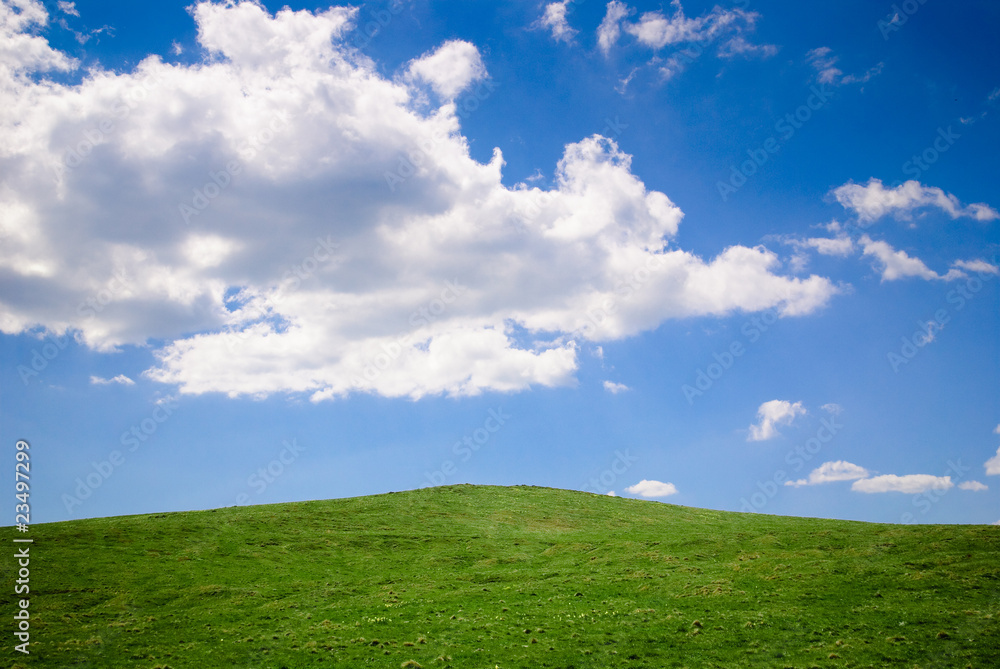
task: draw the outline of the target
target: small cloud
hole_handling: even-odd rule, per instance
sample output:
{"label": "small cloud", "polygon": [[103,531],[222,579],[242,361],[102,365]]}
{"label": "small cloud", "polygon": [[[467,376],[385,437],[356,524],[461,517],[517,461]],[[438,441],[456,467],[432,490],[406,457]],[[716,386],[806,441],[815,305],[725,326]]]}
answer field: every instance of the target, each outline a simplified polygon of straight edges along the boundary
{"label": "small cloud", "polygon": [[631,390],[627,385],[613,382],[606,380],[603,384],[604,389],[609,392],[613,394],[617,394],[621,392]]}
{"label": "small cloud", "polygon": [[953,263],[954,266],[971,271],[996,275],[1000,273],[1000,268],[983,260],[978,260],[966,261],[960,260]]}
{"label": "small cloud", "polygon": [[851,489],[858,492],[871,493],[900,492],[910,494],[921,493],[930,490],[948,490],[954,486],[949,475],[941,477],[923,474],[918,474],[899,476],[890,474],[855,481]]}
{"label": "small cloud", "polygon": [[778,52],[778,47],[770,44],[756,45],[749,42],[741,35],[738,35],[722,45],[719,51],[719,55],[724,58],[730,58],[738,55],[747,58],[758,57],[764,59],[771,57]]}
{"label": "small cloud", "polygon": [[607,55],[612,46],[617,42],[621,34],[621,23],[623,19],[627,17],[632,10],[624,3],[617,0],[612,0],[607,4],[605,15],[597,31],[598,45],[602,52]]}
{"label": "small cloud", "polygon": [[999,423],[995,429],[994,427],[993,433],[996,434],[1000,435],[1000,425]]}
{"label": "small cloud", "polygon": [[927,280],[938,280],[949,281],[965,277],[965,273],[958,269],[953,268],[943,275],[933,271],[919,258],[911,256],[904,251],[896,249],[886,242],[873,240],[865,234],[860,240],[863,250],[863,255],[875,258],[880,272],[882,281],[892,281],[905,278],[915,277]]}
{"label": "small cloud", "polygon": [[440,97],[451,100],[473,83],[487,77],[488,73],[477,48],[469,42],[460,40],[450,40],[432,52],[428,52],[417,59],[411,61],[406,71],[406,78],[412,81],[420,80],[430,85]]}
{"label": "small cloud", "polygon": [[96,385],[122,384],[123,385],[130,386],[136,384],[133,380],[122,374],[120,374],[112,378],[108,379],[96,376],[90,376],[90,383]]}
{"label": "small cloud", "polygon": [[993,90],[986,98],[990,101],[994,101],[1000,98],[1000,87]]}
{"label": "small cloud", "polygon": [[833,415],[837,415],[841,414],[843,410],[841,406],[835,403],[828,403],[821,406],[821,409]]}
{"label": "small cloud", "polygon": [[547,5],[541,18],[538,20],[536,25],[550,30],[555,41],[562,41],[570,44],[577,32],[569,26],[566,18],[567,8],[570,0],[562,0],[558,2],[552,2]]}
{"label": "small cloud", "polygon": [[864,468],[846,461],[831,461],[822,464],[811,472],[808,479],[800,479],[796,481],[785,481],[786,486],[798,487],[806,485],[814,485],[832,482],[862,479],[869,476],[869,472]]}
{"label": "small cloud", "polygon": [[832,190],[831,193],[841,206],[855,213],[861,221],[873,222],[889,214],[900,220],[909,220],[915,210],[927,207],[936,207],[954,219],[966,217],[984,222],[1000,218],[1000,213],[983,203],[975,203],[963,206],[957,197],[938,188],[924,185],[915,180],[909,180],[895,187],[886,188],[881,180],[873,177],[865,185],[849,182]]}
{"label": "small cloud", "polygon": [[615,492],[616,491],[610,490],[605,494],[608,496],[617,496]]}
{"label": "small cloud", "polygon": [[674,484],[651,480],[643,480],[632,486],[625,488],[625,492],[632,494],[636,494],[648,498],[656,498],[669,496],[678,493],[678,491]]}
{"label": "small cloud", "polygon": [[1000,520],[998,520],[991,524],[993,525],[1000,525]]}
{"label": "small cloud", "polygon": [[604,358],[604,352],[602,346],[597,346],[592,349],[591,354],[595,357],[601,360],[605,359]]}
{"label": "small cloud", "polygon": [[997,453],[984,464],[985,470],[987,475],[1000,475],[1000,448],[998,448]]}
{"label": "small cloud", "polygon": [[75,2],[58,1],[58,6],[59,10],[68,15],[79,17],[80,15],[78,11],[75,6]]}
{"label": "small cloud", "polygon": [[177,41],[173,41],[171,46],[171,50],[174,55],[181,55],[183,52],[183,48],[181,44]]}
{"label": "small cloud", "polygon": [[862,75],[844,75],[842,70],[836,66],[839,60],[829,47],[819,47],[808,52],[806,56],[807,61],[817,72],[817,83],[836,85],[859,83],[864,84],[881,73],[885,63],[880,62]]}
{"label": "small cloud", "polygon": [[959,489],[972,491],[983,491],[988,490],[988,486],[980,482],[976,481],[966,481],[959,484],[958,487]]}
{"label": "small cloud", "polygon": [[770,439],[779,435],[776,426],[781,425],[790,425],[798,415],[806,414],[801,402],[792,403],[784,400],[771,400],[760,405],[757,412],[759,423],[750,425],[748,441],[762,441]]}

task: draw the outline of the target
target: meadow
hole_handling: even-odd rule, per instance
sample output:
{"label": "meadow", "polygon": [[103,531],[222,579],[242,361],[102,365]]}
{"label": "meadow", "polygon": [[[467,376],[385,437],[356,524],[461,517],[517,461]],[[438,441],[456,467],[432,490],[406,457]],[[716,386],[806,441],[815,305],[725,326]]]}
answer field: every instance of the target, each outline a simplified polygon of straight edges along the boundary
{"label": "meadow", "polygon": [[[6,652],[15,667],[273,668],[344,667],[491,669],[587,669],[627,667],[997,667],[1000,656],[1000,526],[891,525],[722,512],[547,488],[456,485],[358,498],[83,520],[32,526],[30,657],[15,653],[9,632]],[[14,611],[15,560],[3,561],[2,611]],[[10,546],[14,528],[3,528]]]}

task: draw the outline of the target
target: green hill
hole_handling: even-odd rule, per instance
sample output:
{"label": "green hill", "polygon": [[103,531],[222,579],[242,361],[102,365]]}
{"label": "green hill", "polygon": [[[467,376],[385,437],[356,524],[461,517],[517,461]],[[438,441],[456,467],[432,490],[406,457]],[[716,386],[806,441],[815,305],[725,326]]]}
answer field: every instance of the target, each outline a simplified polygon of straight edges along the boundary
{"label": "green hill", "polygon": [[[471,669],[649,667],[996,667],[1000,651],[1000,526],[904,526],[728,513],[545,488],[460,485],[368,497],[44,524],[31,528],[31,656],[15,653],[9,631],[6,653],[23,667],[410,667]],[[4,560],[3,611],[14,611],[15,560]]]}

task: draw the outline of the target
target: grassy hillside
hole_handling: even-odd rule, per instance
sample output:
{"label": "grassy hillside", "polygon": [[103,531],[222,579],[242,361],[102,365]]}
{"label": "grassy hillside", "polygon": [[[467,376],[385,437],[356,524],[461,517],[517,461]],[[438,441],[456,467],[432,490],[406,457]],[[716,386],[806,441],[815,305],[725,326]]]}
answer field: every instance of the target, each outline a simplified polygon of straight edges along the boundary
{"label": "grassy hillside", "polygon": [[[10,634],[4,652],[25,667],[410,667],[471,669],[641,667],[995,667],[1000,650],[1000,526],[899,526],[728,513],[543,488],[462,485],[361,498],[78,521],[34,526],[31,568],[32,656],[16,656]],[[2,611],[13,611],[14,559],[3,560]]]}

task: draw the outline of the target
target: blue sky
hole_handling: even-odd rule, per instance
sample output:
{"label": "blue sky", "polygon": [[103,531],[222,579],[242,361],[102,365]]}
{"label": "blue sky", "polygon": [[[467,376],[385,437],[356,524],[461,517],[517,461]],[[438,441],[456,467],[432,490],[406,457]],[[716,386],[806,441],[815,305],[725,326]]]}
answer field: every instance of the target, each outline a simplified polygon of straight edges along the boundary
{"label": "blue sky", "polygon": [[833,3],[460,2],[398,1],[351,4],[48,2],[4,0],[2,14],[0,176],[0,439],[32,443],[32,522],[375,494],[445,483],[532,484],[727,510],[907,523],[1000,523],[1000,196],[995,179],[1000,133],[1000,58],[994,39],[1000,8],[991,2]]}

